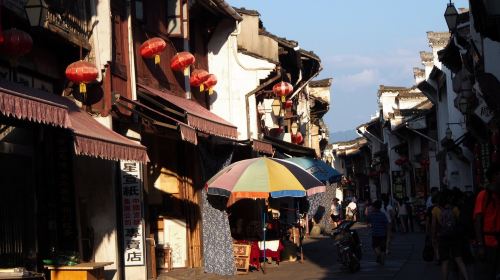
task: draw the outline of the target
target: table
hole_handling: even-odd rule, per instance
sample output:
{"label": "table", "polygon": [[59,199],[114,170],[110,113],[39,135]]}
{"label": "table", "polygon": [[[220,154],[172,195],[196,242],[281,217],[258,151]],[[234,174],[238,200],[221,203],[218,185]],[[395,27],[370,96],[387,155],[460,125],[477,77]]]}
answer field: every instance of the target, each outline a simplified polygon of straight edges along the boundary
{"label": "table", "polygon": [[47,265],[43,267],[50,271],[51,275],[51,280],[105,280],[104,273],[104,268],[105,266],[113,264],[113,262],[94,262],[90,263],[82,263],[72,266],[57,266]]}
{"label": "table", "polygon": [[[273,259],[278,265],[281,259],[281,252],[285,249],[281,241],[282,240],[274,240],[272,241],[266,241],[266,247],[265,254],[266,258],[269,257]],[[259,249],[259,242],[253,240],[251,243],[250,264],[258,269],[260,268],[260,258],[264,258],[264,250]],[[261,241],[261,245],[263,245]],[[278,244],[276,247],[276,243]],[[263,260],[266,261],[268,260]]]}

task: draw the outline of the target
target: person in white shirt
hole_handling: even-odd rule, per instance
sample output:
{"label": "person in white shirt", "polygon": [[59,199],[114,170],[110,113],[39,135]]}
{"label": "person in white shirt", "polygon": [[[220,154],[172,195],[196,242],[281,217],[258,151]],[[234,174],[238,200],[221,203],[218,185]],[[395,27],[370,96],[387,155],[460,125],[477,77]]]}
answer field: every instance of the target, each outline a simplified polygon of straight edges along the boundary
{"label": "person in white shirt", "polygon": [[436,187],[432,187],[430,191],[430,194],[427,199],[426,204],[426,209],[428,209],[432,207],[433,207],[432,198],[434,196],[438,193],[438,188]]}
{"label": "person in white shirt", "polygon": [[348,205],[347,204],[346,213],[346,220],[356,221],[356,217],[357,209],[356,199],[354,197]]}
{"label": "person in white shirt", "polygon": [[333,228],[336,228],[341,219],[341,215],[340,217],[341,211],[341,206],[338,198],[334,198],[332,201],[330,216],[332,221],[332,224]]}
{"label": "person in white shirt", "polygon": [[388,221],[387,237],[386,250],[386,255],[390,254],[390,246],[392,238],[393,220],[394,222],[395,216],[395,211],[393,206],[389,203],[389,199],[383,199],[383,205],[381,209],[381,211],[385,214]]}

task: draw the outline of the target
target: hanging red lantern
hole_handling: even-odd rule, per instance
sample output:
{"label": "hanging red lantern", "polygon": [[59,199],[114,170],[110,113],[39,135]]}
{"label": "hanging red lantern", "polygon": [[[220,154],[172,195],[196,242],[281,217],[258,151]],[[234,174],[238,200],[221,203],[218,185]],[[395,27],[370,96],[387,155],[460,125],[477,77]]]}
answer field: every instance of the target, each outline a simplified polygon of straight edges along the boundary
{"label": "hanging red lantern", "polygon": [[32,50],[33,42],[31,36],[27,33],[21,30],[13,28],[12,29],[6,30],[3,34],[3,38],[4,40],[1,46],[1,51],[15,59],[28,53]]}
{"label": "hanging red lantern", "polygon": [[273,86],[273,92],[277,97],[281,97],[281,101],[284,102],[285,102],[286,96],[288,96],[293,90],[293,86],[289,83],[285,82],[281,81],[283,82],[278,83]]}
{"label": "hanging red lantern", "polygon": [[80,93],[86,93],[86,83],[89,83],[95,80],[98,76],[98,70],[95,65],[91,63],[86,61],[80,60],[69,65],[66,69],[65,73],[67,78],[72,82],[79,83],[80,89]]}
{"label": "hanging red lantern", "polygon": [[199,87],[200,92],[204,91],[204,85],[203,83],[208,79],[210,74],[206,71],[201,69],[195,69],[191,74],[190,81],[190,85],[193,87]]}
{"label": "hanging red lantern", "polygon": [[172,70],[177,71],[181,71],[183,72],[185,76],[188,75],[188,67],[191,65],[195,63],[195,58],[191,53],[187,52],[181,52],[172,57],[170,65]]}
{"label": "hanging red lantern", "polygon": [[295,138],[294,141],[295,139],[294,143],[297,144],[302,144],[304,140],[303,136],[301,132],[297,132],[297,133],[294,138]]}
{"label": "hanging red lantern", "polygon": [[149,39],[142,44],[139,49],[140,53],[141,56],[145,58],[153,58],[154,56],[154,60],[156,65],[160,63],[160,53],[163,52],[166,47],[166,43],[163,39],[158,37],[154,37],[154,38]]}
{"label": "hanging red lantern", "polygon": [[209,74],[207,79],[203,82],[203,86],[208,89],[210,96],[213,92],[213,88],[217,83],[217,77],[213,74]]}
{"label": "hanging red lantern", "polygon": [[287,109],[292,108],[293,104],[293,101],[291,100],[286,100],[285,104],[285,108]]}

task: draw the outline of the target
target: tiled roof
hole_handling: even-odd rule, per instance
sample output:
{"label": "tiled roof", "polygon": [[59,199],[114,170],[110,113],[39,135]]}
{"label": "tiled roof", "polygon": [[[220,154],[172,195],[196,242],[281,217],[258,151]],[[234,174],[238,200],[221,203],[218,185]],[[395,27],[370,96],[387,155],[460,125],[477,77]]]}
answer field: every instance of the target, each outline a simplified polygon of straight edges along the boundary
{"label": "tiled roof", "polygon": [[311,81],[309,84],[310,87],[330,87],[332,84],[332,78],[328,78],[326,79]]}
{"label": "tiled roof", "polygon": [[420,53],[420,57],[422,62],[429,62],[433,61],[433,53],[431,52],[421,51]]}
{"label": "tiled roof", "polygon": [[413,71],[415,77],[419,76],[422,77],[420,76],[425,76],[425,70],[417,67],[415,67],[414,66]]}
{"label": "tiled roof", "polygon": [[255,16],[260,16],[260,13],[258,11],[254,10],[250,10],[243,7],[239,8],[237,8],[233,7],[234,10],[240,14],[250,15]]}
{"label": "tiled roof", "polygon": [[232,18],[237,21],[241,21],[243,19],[240,14],[231,7],[226,1],[222,0],[200,0],[199,2],[203,4],[203,5],[207,7],[215,10],[219,13],[223,14]]}
{"label": "tiled roof", "polygon": [[430,47],[437,46],[445,46],[449,41],[451,34],[448,32],[427,32],[427,35]]}
{"label": "tiled roof", "polygon": [[409,88],[405,87],[401,87],[391,86],[380,85],[378,93],[378,96],[385,92],[397,93],[398,94],[398,98],[404,99],[425,97],[426,96],[422,94],[419,89],[414,86],[414,87]]}

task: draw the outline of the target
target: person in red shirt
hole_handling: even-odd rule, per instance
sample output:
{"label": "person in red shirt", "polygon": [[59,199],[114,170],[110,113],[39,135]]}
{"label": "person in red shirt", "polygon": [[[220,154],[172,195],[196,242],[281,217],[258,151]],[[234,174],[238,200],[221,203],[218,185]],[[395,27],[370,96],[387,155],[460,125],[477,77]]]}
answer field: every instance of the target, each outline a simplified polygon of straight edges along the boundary
{"label": "person in red shirt", "polygon": [[497,275],[500,274],[500,164],[494,162],[488,170],[486,175],[490,183],[477,195],[474,210],[474,218],[476,237],[478,248],[478,257],[481,262],[479,265],[479,279],[492,280],[497,279]]}

